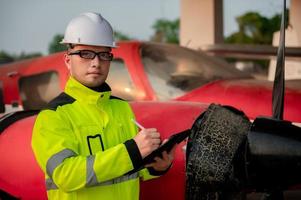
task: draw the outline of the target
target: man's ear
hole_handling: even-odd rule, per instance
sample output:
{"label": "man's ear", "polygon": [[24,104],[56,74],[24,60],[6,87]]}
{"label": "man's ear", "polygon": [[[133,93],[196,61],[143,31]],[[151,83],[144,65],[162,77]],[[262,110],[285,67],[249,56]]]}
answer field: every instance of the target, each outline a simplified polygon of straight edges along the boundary
{"label": "man's ear", "polygon": [[70,57],[66,52],[64,55],[64,61],[66,66],[69,71],[71,70],[71,61]]}

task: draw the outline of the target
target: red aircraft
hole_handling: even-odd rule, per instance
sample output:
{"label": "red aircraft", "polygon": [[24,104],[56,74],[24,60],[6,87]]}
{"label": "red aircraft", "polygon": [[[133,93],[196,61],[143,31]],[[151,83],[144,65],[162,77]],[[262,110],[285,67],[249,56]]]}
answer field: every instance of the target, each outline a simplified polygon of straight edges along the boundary
{"label": "red aircraft", "polygon": [[[273,82],[265,80],[261,80],[255,79],[236,69],[225,62],[214,57],[176,45],[160,44],[145,42],[131,41],[118,43],[119,48],[113,50],[115,59],[112,63],[108,80],[114,95],[129,100],[166,100],[189,101],[207,103],[213,102],[222,104],[231,105],[245,112],[247,116],[253,119],[259,115],[271,116],[272,105],[271,105]],[[63,61],[63,52],[43,57],[2,65],[0,68],[0,91],[3,90],[4,102],[9,109],[12,105],[16,107],[20,107],[25,110],[32,109],[40,109],[50,100],[62,91],[68,76],[68,72]],[[286,86],[284,119],[301,123],[301,80],[286,81]]]}
{"label": "red aircraft", "polygon": [[[0,69],[1,83],[3,97],[3,101],[7,110],[25,110],[23,111],[8,113],[0,119],[0,157],[1,161],[0,170],[0,197],[6,198],[10,198],[14,197],[24,199],[46,199],[46,191],[44,181],[44,176],[37,164],[34,158],[30,143],[31,139],[31,132],[37,112],[31,110],[42,108],[45,104],[62,90],[68,77],[68,73],[63,61],[63,53],[58,53],[46,57],[2,65]],[[138,121],[146,127],[151,127],[155,126],[160,132],[163,139],[168,137],[172,134],[190,128],[195,119],[207,108],[207,105],[199,103],[183,102],[167,102],[145,101],[143,102],[132,102],[131,105],[134,111]],[[112,73],[115,70],[121,70],[113,76],[116,81],[121,81],[123,72],[128,70],[133,78],[132,82],[133,88],[136,88],[135,99],[146,100],[156,100],[155,95],[152,90],[146,90],[151,87],[144,82],[142,75],[146,76],[143,70],[141,59],[138,55],[140,42],[126,42],[124,43],[119,43],[119,48],[114,50],[115,60],[112,64]],[[184,194],[185,172],[184,165],[185,153],[182,149],[186,142],[184,142],[179,145],[173,167],[168,174],[160,179],[143,182],[141,186],[141,199],[184,199]],[[118,65],[125,67],[120,62],[124,62],[128,68],[118,69]],[[162,119],[167,119],[163,124]],[[170,180],[178,180],[171,183]],[[177,123],[179,119],[182,123]],[[178,193],[173,193],[174,189]],[[114,91],[114,84],[112,88]]]}
{"label": "red aircraft", "polygon": [[[272,82],[253,79],[249,76],[233,68],[224,62],[195,51],[173,45],[159,44],[134,41],[118,43],[119,48],[113,50],[115,59],[112,63],[109,82],[115,95],[130,100],[152,100],[150,101],[133,101],[131,105],[137,117],[138,121],[146,127],[157,127],[163,138],[167,138],[172,134],[190,128],[195,119],[207,108],[207,104],[212,102],[231,105],[245,112],[251,119],[259,115],[271,115]],[[0,157],[1,161],[0,170],[0,193],[24,199],[46,199],[46,193],[43,174],[34,159],[30,144],[32,128],[37,111],[30,111],[43,108],[47,102],[61,92],[68,77],[68,73],[63,61],[63,52],[44,57],[2,65],[0,69],[0,85],[3,95],[3,101],[7,108],[17,108],[25,111],[7,114],[0,119]],[[158,179],[142,183],[141,199],[184,199],[185,169],[185,154],[183,148],[186,142],[182,142],[177,150],[173,167],[167,175]],[[287,83],[286,89],[284,118],[294,122],[301,123],[301,85],[296,82]],[[177,100],[173,101],[160,102],[163,100]]]}

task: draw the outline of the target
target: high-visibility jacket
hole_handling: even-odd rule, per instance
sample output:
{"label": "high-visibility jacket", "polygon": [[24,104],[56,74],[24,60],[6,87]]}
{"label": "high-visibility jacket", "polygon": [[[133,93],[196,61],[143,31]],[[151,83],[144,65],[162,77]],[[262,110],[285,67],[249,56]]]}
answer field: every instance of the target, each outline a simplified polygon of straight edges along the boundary
{"label": "high-visibility jacket", "polygon": [[89,199],[114,200],[118,199],[129,200],[139,199],[139,177],[145,180],[153,177],[146,168],[136,173],[129,173],[131,170],[140,168],[142,164],[142,159],[138,147],[132,138],[138,133],[137,128],[131,121],[134,115],[128,103],[120,99],[111,96],[110,87],[105,83],[100,87],[98,91],[87,88],[71,77],[66,84],[65,91],[49,103],[49,107],[40,112],[36,120],[33,131],[32,142],[32,147],[38,163],[45,174],[47,194],[49,199],[69,200],[78,199]]}

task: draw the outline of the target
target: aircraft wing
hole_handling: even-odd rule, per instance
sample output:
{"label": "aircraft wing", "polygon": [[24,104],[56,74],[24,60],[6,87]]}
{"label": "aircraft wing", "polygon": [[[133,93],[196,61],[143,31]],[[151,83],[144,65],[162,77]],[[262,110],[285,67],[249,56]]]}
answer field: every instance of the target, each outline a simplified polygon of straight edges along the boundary
{"label": "aircraft wing", "polygon": [[[278,46],[264,45],[258,45],[236,44],[216,44],[214,45],[209,45],[201,47],[201,50],[204,51],[210,55],[216,55],[224,57],[240,58],[255,59],[255,60],[262,59],[269,59],[276,58],[277,54]],[[285,55],[286,59],[293,60],[301,60],[301,48],[299,47],[286,47],[285,50]]]}

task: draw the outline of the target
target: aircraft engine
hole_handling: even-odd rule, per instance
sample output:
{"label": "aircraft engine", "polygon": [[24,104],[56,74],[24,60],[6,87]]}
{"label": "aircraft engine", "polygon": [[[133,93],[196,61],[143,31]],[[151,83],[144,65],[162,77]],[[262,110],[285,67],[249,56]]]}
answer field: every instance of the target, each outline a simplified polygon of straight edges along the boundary
{"label": "aircraft engine", "polygon": [[276,191],[282,191],[301,183],[301,128],[293,125],[287,121],[278,120],[266,118],[256,118],[253,123],[240,111],[232,107],[211,104],[208,108],[194,123],[192,127],[187,146],[186,157],[186,199],[190,200],[194,200],[198,199],[205,200],[217,199],[222,200],[245,199],[247,191],[255,191],[272,193]]}
{"label": "aircraft engine", "polygon": [[301,128],[294,125],[288,121],[279,120],[268,118],[256,118],[247,137],[246,154],[245,160],[246,168],[246,175],[249,187],[254,188],[259,191],[263,191],[284,190],[290,187],[301,183]]}

